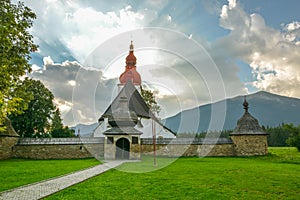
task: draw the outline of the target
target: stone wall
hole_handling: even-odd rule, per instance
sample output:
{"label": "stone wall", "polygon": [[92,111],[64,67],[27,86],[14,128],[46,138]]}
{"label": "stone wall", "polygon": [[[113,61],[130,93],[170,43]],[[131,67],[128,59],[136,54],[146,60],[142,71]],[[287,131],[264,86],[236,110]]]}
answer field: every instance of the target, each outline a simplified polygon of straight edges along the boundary
{"label": "stone wall", "polygon": [[0,160],[5,159],[11,158],[13,155],[13,154],[15,147],[14,147],[17,142],[19,138],[18,136],[4,135],[0,135]]}
{"label": "stone wall", "polygon": [[236,153],[237,156],[247,156],[260,155],[264,155],[268,154],[268,148],[267,139],[267,135],[232,135],[231,138],[234,143],[234,146]]}
{"label": "stone wall", "polygon": [[[6,159],[12,157],[36,159],[63,159],[84,158],[95,157],[101,160],[104,156],[104,151],[108,154],[112,154],[111,160],[115,158],[116,147],[112,144],[107,144],[106,138],[44,138],[40,139],[26,138],[21,138],[10,136],[1,136],[0,137],[0,159]],[[183,156],[241,156],[264,155],[268,154],[267,147],[267,139],[266,135],[232,135],[231,139],[225,138],[213,139],[199,138],[156,139],[156,155],[159,156],[178,157]],[[141,154],[153,155],[153,140],[150,138],[145,138],[139,139],[137,144],[132,144],[131,138],[129,136],[130,146],[130,159],[139,159]],[[116,137],[114,143],[120,138]]]}
{"label": "stone wall", "polygon": [[16,146],[14,147],[13,156],[19,158],[42,159],[67,159],[86,158],[95,157],[99,159],[103,157],[104,153],[103,138],[47,138],[41,139],[21,138],[18,142]]}
{"label": "stone wall", "polygon": [[[234,146],[231,140],[226,138],[212,139],[191,139],[182,138],[178,139],[158,139],[156,142],[156,155],[159,156],[177,157],[184,156],[234,156],[235,154]],[[153,155],[153,148],[152,139],[142,139],[142,153],[148,155],[146,154]]]}

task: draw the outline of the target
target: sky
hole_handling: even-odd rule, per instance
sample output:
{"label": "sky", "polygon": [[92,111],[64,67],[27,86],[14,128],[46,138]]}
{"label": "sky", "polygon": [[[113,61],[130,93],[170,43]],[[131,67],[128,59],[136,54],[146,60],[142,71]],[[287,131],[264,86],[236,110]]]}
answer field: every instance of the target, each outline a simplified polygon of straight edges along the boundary
{"label": "sky", "polygon": [[31,54],[32,73],[27,76],[40,80],[51,90],[55,97],[55,103],[59,108],[62,114],[64,124],[71,126],[79,123],[95,123],[118,92],[118,78],[125,68],[125,58],[128,54],[131,39],[134,45],[137,62],[137,70],[141,75],[143,87],[153,90],[157,101],[162,109],[159,117],[171,116],[181,111],[227,98],[256,92],[261,90],[292,97],[300,98],[300,23],[299,0],[191,0],[187,1],[175,0],[163,0],[143,1],[125,0],[119,1],[89,0],[85,1],[75,0],[34,0],[23,2],[36,13],[37,17],[30,31],[39,47],[37,52]]}

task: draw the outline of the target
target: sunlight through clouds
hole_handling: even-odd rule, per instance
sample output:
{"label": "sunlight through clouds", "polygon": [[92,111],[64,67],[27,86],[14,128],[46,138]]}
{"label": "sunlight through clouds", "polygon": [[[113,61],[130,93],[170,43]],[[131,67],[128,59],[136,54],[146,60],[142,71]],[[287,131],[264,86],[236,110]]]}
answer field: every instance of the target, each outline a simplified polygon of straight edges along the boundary
{"label": "sunlight through clouds", "polygon": [[[186,97],[185,108],[195,107],[199,104],[209,103],[209,94],[206,87],[194,76],[194,71],[189,67],[189,63],[183,59],[155,49],[145,49],[139,48],[144,44],[154,44],[158,47],[169,48],[184,48],[183,40],[176,38],[165,38],[165,34],[157,35],[148,35],[147,39],[139,38],[132,34],[125,37],[114,47],[107,45],[103,54],[94,56],[91,63],[88,56],[99,46],[111,39],[129,31],[155,27],[185,33],[185,38],[198,43],[206,50],[220,71],[225,86],[227,97],[231,97],[261,90],[294,97],[300,97],[300,76],[299,72],[300,54],[300,25],[299,18],[293,12],[288,21],[276,21],[280,28],[271,26],[265,15],[270,14],[264,11],[263,4],[235,0],[221,1],[217,0],[209,1],[201,0],[184,2],[180,1],[100,1],[96,0],[84,1],[74,0],[70,1],[54,0],[41,1],[37,0],[23,1],[38,15],[33,27],[30,31],[39,47],[39,51],[32,54],[33,59],[31,61],[33,72],[30,76],[40,80],[50,89],[59,100],[64,113],[64,120],[71,122],[69,107],[75,106],[64,102],[72,102],[72,91],[79,84],[76,80],[76,73],[82,69],[87,76],[95,76],[99,82],[99,89],[102,93],[97,96],[98,113],[105,106],[117,81],[120,74],[124,69],[130,40],[134,40],[137,68],[145,84],[154,80],[163,84],[174,82],[168,89],[161,86],[148,85],[154,89],[162,90],[157,94],[157,98],[171,108],[177,107],[173,98],[175,93]],[[188,78],[191,85],[197,85],[196,97],[202,101],[195,103],[190,100],[191,92],[188,85],[183,83],[183,76]],[[94,112],[92,109],[78,114],[86,120],[95,119],[87,112]],[[192,49],[186,48],[185,50],[191,57],[201,59]],[[260,4],[252,10],[246,8],[245,4]],[[181,74],[172,73],[167,68],[171,68]],[[239,74],[243,77],[251,77],[246,80],[240,79]],[[204,38],[202,34],[211,37],[211,39]],[[105,53],[111,55],[107,61]],[[78,105],[80,109],[85,109],[84,105]],[[282,12],[275,15],[281,16]]]}
{"label": "sunlight through clouds", "polygon": [[228,1],[230,5],[224,5],[222,9],[220,24],[231,31],[229,35],[224,37],[219,45],[228,46],[227,52],[229,52],[231,56],[245,60],[252,69],[252,73],[256,79],[253,84],[257,89],[294,97],[300,97],[300,89],[299,91],[300,82],[298,77],[300,76],[299,69],[300,57],[299,34],[300,26],[298,22],[292,22],[284,26],[283,30],[277,30],[267,26],[262,16],[256,13],[248,14],[239,5],[234,3],[234,1]]}

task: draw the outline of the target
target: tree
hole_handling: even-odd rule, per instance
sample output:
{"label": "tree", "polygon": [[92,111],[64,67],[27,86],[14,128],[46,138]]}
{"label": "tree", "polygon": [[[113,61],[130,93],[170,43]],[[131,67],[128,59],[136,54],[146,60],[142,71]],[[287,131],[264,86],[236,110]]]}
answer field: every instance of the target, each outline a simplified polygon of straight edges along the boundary
{"label": "tree", "polygon": [[288,125],[283,123],[282,124],[276,127],[267,127],[265,130],[266,133],[269,134],[268,137],[268,145],[271,146],[288,146],[288,144],[286,142],[289,137],[291,134],[290,130],[286,127],[290,125]]}
{"label": "tree", "polygon": [[63,127],[61,116],[59,109],[56,109],[56,110],[53,115],[52,120],[51,131],[56,130],[61,130]]}
{"label": "tree", "polygon": [[143,89],[141,85],[140,87],[141,93],[141,95],[143,98],[145,102],[152,112],[157,114],[158,115],[161,109],[159,105],[157,103],[154,96],[154,93],[150,90]]}
{"label": "tree", "polygon": [[293,124],[285,124],[284,128],[290,132],[291,133],[289,138],[288,138],[286,142],[291,146],[293,146],[297,148],[299,152],[300,150],[300,125],[297,127],[293,126]]}
{"label": "tree", "polygon": [[39,80],[35,80],[26,78],[23,82],[22,87],[26,87],[28,93],[29,93],[34,97],[28,104],[28,109],[23,113],[19,115],[13,114],[8,117],[12,120],[12,124],[18,134],[22,137],[49,137],[49,134],[51,126],[52,117],[55,112],[55,107],[53,103],[54,96]]}
{"label": "tree", "polygon": [[60,138],[65,137],[63,138],[70,137],[75,137],[75,132],[74,130],[70,130],[67,126],[65,128],[63,125],[62,120],[61,118],[59,109],[56,109],[56,110],[52,118],[51,133],[50,133],[52,137],[56,138]]}
{"label": "tree", "polygon": [[1,0],[0,7],[0,72],[1,76],[0,83],[0,130],[1,132],[5,130],[5,123],[8,119],[7,116],[13,114],[18,114],[27,108],[27,104],[30,99],[25,90],[16,90],[21,84],[20,77],[31,71],[30,65],[27,61],[31,58],[29,53],[37,50],[37,45],[34,44],[32,35],[27,31],[33,25],[33,21],[37,16],[27,7],[22,2],[18,2],[17,5],[11,3],[11,0]]}
{"label": "tree", "polygon": [[62,127],[61,129],[56,129],[51,132],[51,136],[54,138],[63,138],[76,137],[75,134],[75,130],[68,129],[70,128],[68,126],[64,126],[66,127]]}

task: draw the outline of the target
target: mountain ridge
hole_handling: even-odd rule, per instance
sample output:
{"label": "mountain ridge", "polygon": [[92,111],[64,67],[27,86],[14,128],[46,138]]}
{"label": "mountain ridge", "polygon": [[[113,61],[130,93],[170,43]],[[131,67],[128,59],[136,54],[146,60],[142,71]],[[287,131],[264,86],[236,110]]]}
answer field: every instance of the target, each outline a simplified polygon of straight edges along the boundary
{"label": "mountain ridge", "polygon": [[[173,116],[169,117],[164,120],[165,125],[176,132],[182,132],[197,133],[209,130],[209,125],[216,123],[216,122],[210,120],[213,106],[217,107],[223,104],[226,108],[224,125],[221,130],[231,130],[235,128],[237,120],[241,117],[244,111],[242,104],[245,94],[234,97],[225,99],[209,104],[200,105],[200,106],[180,112]],[[249,106],[249,111],[254,117],[258,119],[261,125],[274,127],[282,123],[292,123],[296,125],[300,123],[300,119],[297,114],[300,113],[300,99],[292,97],[288,97],[263,91],[259,91],[252,94],[246,95]],[[199,123],[195,122],[195,118],[199,117]],[[221,119],[225,116],[217,116],[217,119]],[[218,115],[215,111],[214,116]]]}
{"label": "mountain ridge", "polygon": [[[292,123],[296,125],[300,124],[300,99],[297,98],[284,96],[263,91],[259,91],[252,94],[244,95],[240,95],[211,103],[198,106],[190,109],[184,110],[174,115],[163,120],[164,124],[175,132],[178,133],[198,133],[207,131],[210,124],[211,112],[212,104],[217,108],[223,108],[219,106],[226,105],[225,112],[225,116],[218,116],[218,112],[215,113],[217,118],[222,122],[222,118],[225,118],[224,123],[221,130],[231,130],[235,128],[237,122],[242,116],[244,112],[243,106],[244,96],[245,96],[249,104],[249,111],[251,115],[258,119],[260,125],[272,127],[278,126],[282,123]],[[93,131],[98,125],[98,123],[93,123],[88,125],[84,124],[79,124],[71,128],[75,130],[77,135],[78,129],[80,129],[80,136],[91,136]]]}

